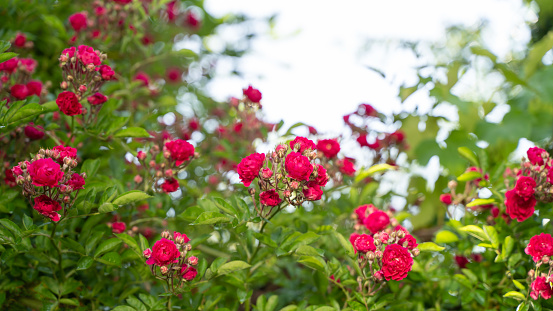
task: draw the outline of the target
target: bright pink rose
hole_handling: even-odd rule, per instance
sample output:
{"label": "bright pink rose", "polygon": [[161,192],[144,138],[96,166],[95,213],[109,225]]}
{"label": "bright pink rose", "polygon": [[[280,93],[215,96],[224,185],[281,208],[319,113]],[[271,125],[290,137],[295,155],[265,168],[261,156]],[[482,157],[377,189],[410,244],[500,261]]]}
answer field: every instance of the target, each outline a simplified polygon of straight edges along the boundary
{"label": "bright pink rose", "polygon": [[548,155],[547,151],[541,148],[536,147],[532,147],[527,150],[527,155],[530,162],[534,165],[540,165],[540,166],[544,164],[544,161],[543,156],[547,156]]}
{"label": "bright pink rose", "polygon": [[[185,15],[185,21],[186,25],[192,28],[198,28],[200,24],[200,20],[194,12],[190,11],[187,11]],[[262,94],[258,95],[261,96],[261,95]]]}
{"label": "bright pink rose", "polygon": [[404,141],[405,135],[403,132],[399,130],[393,133],[392,133],[388,136],[388,140],[392,143],[400,144],[401,143]]}
{"label": "bright pink rose", "polygon": [[168,81],[173,83],[180,82],[181,80],[181,71],[177,68],[171,68],[166,71],[166,76]]}
{"label": "bright pink rose", "polygon": [[60,145],[55,147],[52,149],[54,151],[54,155],[59,155],[58,159],[56,161],[61,164],[63,164],[64,158],[67,157],[72,159],[76,159],[77,155],[77,148],[67,147],[62,146],[64,145]]}
{"label": "bright pink rose", "polygon": [[316,165],[317,171],[317,177],[315,181],[318,185],[322,187],[326,186],[327,183],[329,179],[329,177],[327,174],[327,172],[322,165],[318,164]]}
{"label": "bright pink rose", "polygon": [[332,139],[326,139],[322,140],[319,140],[317,144],[317,150],[321,151],[327,158],[332,158],[336,156],[340,150],[340,145],[336,140]]}
{"label": "bright pink rose", "polygon": [[96,16],[100,16],[104,15],[107,11],[107,9],[106,8],[102,6],[99,6],[94,9],[94,12]]}
{"label": "bright pink rose", "polygon": [[152,253],[150,258],[145,262],[149,265],[154,264],[158,266],[164,266],[173,263],[177,263],[180,253],[173,241],[163,238],[158,241],[157,240],[152,248]]}
{"label": "bright pink rose", "polygon": [[260,153],[255,153],[243,158],[237,167],[237,172],[240,178],[244,185],[244,186],[249,187],[251,183],[259,174],[259,172],[263,166],[263,163],[265,159],[265,155]]}
{"label": "bright pink rose", "polygon": [[20,59],[19,60],[19,65],[23,67],[23,70],[28,72],[29,73],[33,73],[35,70],[38,64],[39,63],[35,60],[30,58],[22,58]]}
{"label": "bright pink rose", "polygon": [[317,147],[313,141],[308,139],[304,137],[299,137],[299,136],[290,142],[290,147],[292,150],[296,150],[297,152],[302,153],[307,149],[315,150],[318,148]]}
{"label": "bright pink rose", "polygon": [[[411,235],[407,234],[404,238],[400,239],[397,244],[407,248],[407,249],[412,250],[418,246],[416,239]],[[407,245],[404,244],[408,243],[407,244]]]}
{"label": "bright pink rose", "polygon": [[80,45],[77,49],[77,56],[78,58],[85,66],[91,64],[98,66],[101,64],[101,60],[99,56],[92,47],[84,45]]}
{"label": "bright pink rose", "polygon": [[181,139],[178,139],[165,143],[165,146],[170,153],[172,159],[176,161],[177,166],[181,165],[185,161],[190,160],[194,155],[195,150],[193,145]]}
{"label": "bright pink rose", "polygon": [[41,96],[43,86],[42,82],[32,80],[34,81],[30,81],[26,84],[29,94],[30,97],[32,95]]}
{"label": "bright pink rose", "polygon": [[183,278],[187,281],[192,281],[197,275],[197,271],[194,267],[186,265],[183,265],[181,269],[181,274]]}
{"label": "bright pink rose", "polygon": [[452,198],[451,194],[447,193],[449,194],[444,194],[440,195],[440,201],[445,204],[448,205],[450,205],[452,202]]}
{"label": "bright pink rose", "polygon": [[358,112],[357,113],[361,116],[377,116],[378,113],[377,110],[370,105],[368,104],[360,104],[358,108]]}
{"label": "bright pink rose", "polygon": [[316,135],[318,133],[316,129],[317,128],[315,128],[312,126],[308,126],[309,133],[312,135]]}
{"label": "bright pink rose", "polygon": [[550,299],[553,294],[553,290],[549,282],[548,282],[546,277],[537,277],[531,285],[532,292],[531,290],[530,296],[535,300],[537,300],[540,296],[545,299]]}
{"label": "bright pink rose", "polygon": [[522,197],[517,194],[516,189],[512,189],[507,191],[505,195],[506,197],[505,202],[506,210],[506,214],[510,216],[512,220],[513,219],[517,219],[520,223],[533,215],[535,210],[534,208],[537,202],[534,196],[526,197]]}
{"label": "bright pink rose", "polygon": [[72,57],[74,57],[76,53],[76,47],[69,47],[71,48],[67,48],[62,51],[61,55],[65,55],[69,60]]}
{"label": "bright pink rose", "polygon": [[25,35],[20,33],[17,33],[13,41],[13,44],[15,47],[22,48],[24,47],[27,39]]}
{"label": "bright pink rose", "polygon": [[367,216],[364,221],[364,224],[373,234],[378,232],[384,229],[390,224],[390,220],[388,214],[382,211],[378,210],[377,210]]}
{"label": "bright pink rose", "polygon": [[354,245],[354,250],[356,254],[357,252],[357,251],[355,247],[355,243],[356,239],[360,236],[360,234],[354,233],[353,232],[350,236],[349,240],[352,245],[353,247]]}
{"label": "bright pink rose", "polygon": [[531,177],[527,176],[522,176],[518,178],[518,179],[515,186],[516,194],[521,197],[529,197],[534,195],[536,185],[536,181]]}
{"label": "bright pink rose", "polygon": [[249,101],[256,103],[259,103],[262,98],[262,96],[261,92],[257,89],[255,89],[250,85],[247,89],[243,89],[243,94],[247,97]]}
{"label": "bright pink rose", "polygon": [[118,234],[123,233],[126,229],[126,224],[123,222],[114,222],[112,225],[112,232]]}
{"label": "bright pink rose", "polygon": [[315,183],[310,182],[307,186],[309,187],[307,189],[303,189],[303,193],[306,199],[310,201],[313,201],[320,200],[322,196],[323,192],[319,185]]}
{"label": "bright pink rose", "polygon": [[97,91],[94,95],[90,96],[87,98],[88,102],[92,105],[100,105],[106,102],[107,101],[107,97],[104,95],[98,92]]}
{"label": "bright pink rose", "polygon": [[63,177],[63,173],[61,169],[60,165],[50,158],[46,158],[42,159],[39,159],[32,162],[27,169],[30,175],[33,185],[41,187],[46,186],[52,187],[57,186],[59,182]]}
{"label": "bright pink rose", "polygon": [[186,234],[183,234],[179,232],[174,231],[174,236],[173,236],[175,241],[182,239],[181,244],[188,243],[190,240],[187,236]]}
{"label": "bright pink rose", "polygon": [[276,189],[270,189],[270,190],[262,192],[260,195],[260,200],[261,204],[268,206],[275,206],[279,205],[282,201],[282,200],[279,195],[275,190]]}
{"label": "bright pink rose", "polygon": [[367,205],[366,204],[358,207],[353,211],[357,214],[359,223],[363,223],[367,216],[367,210],[369,207],[370,206],[375,207],[371,204]]}
{"label": "bright pink rose", "polygon": [[10,94],[14,97],[19,100],[23,100],[29,96],[29,91],[26,85],[22,84],[16,84],[10,87]]}
{"label": "bright pink rose", "polygon": [[69,17],[69,21],[73,29],[78,32],[87,28],[88,21],[86,12],[79,12],[74,14]]}
{"label": "bright pink rose", "polygon": [[31,123],[24,128],[24,134],[31,140],[38,140],[43,138],[45,134],[42,126],[36,126],[32,123]]}
{"label": "bright pink rose", "polygon": [[307,157],[298,152],[292,152],[288,154],[285,160],[285,166],[286,170],[291,178],[301,181],[303,180],[308,181],[310,176],[314,169],[312,165]]}
{"label": "bright pink rose", "polygon": [[72,92],[68,91],[64,91],[59,94],[56,100],[56,103],[61,111],[65,114],[69,116],[79,115],[82,114],[82,106],[79,101],[76,95]]}
{"label": "bright pink rose", "polygon": [[60,220],[60,216],[57,211],[61,210],[61,206],[58,202],[53,200],[46,195],[42,195],[34,199],[34,204],[33,208],[38,211],[42,215],[51,219],[51,220],[56,222]]}
{"label": "bright pink rose", "polygon": [[353,176],[356,170],[355,171],[354,165],[349,158],[344,158],[346,159],[341,159],[336,161],[336,164],[341,172],[346,175],[351,176]]}
{"label": "bright pink rose", "polygon": [[535,262],[539,262],[544,256],[553,256],[553,238],[550,234],[542,233],[539,235],[533,236],[530,240],[525,250],[526,254],[531,256]]}
{"label": "bright pink rose", "polygon": [[71,178],[67,183],[67,186],[69,186],[74,190],[79,190],[84,189],[85,181],[85,180],[80,174],[74,173],[73,174]]}
{"label": "bright pink rose", "polygon": [[354,241],[353,245],[354,245],[355,250],[361,253],[366,253],[369,251],[374,251],[376,250],[376,246],[374,244],[374,238],[366,234],[362,234],[357,237]]}
{"label": "bright pink rose", "polygon": [[133,79],[134,80],[136,81],[137,80],[142,82],[142,85],[146,87],[149,86],[150,80],[149,76],[146,73],[142,72],[138,72]]}
{"label": "bright pink rose", "polygon": [[10,74],[16,71],[19,63],[19,59],[16,57],[13,58],[8,60],[4,62],[0,63],[0,71],[3,71],[8,73],[9,74]]}
{"label": "bright pink rose", "polygon": [[115,73],[110,66],[106,65],[101,65],[98,70],[104,80],[113,80],[115,79],[114,75]]}
{"label": "bright pink rose", "polygon": [[404,279],[411,270],[413,263],[413,259],[407,248],[405,248],[397,244],[391,244],[387,245],[384,251],[382,259],[382,269],[384,276],[387,281],[392,280],[398,281]]}
{"label": "bright pink rose", "polygon": [[176,179],[172,178],[168,179],[166,179],[164,183],[161,186],[162,190],[166,193],[169,193],[177,191],[179,188],[179,183]]}
{"label": "bright pink rose", "polygon": [[176,18],[178,12],[177,1],[176,2],[175,0],[168,3],[167,3],[166,7],[167,17],[169,21],[174,21]]}

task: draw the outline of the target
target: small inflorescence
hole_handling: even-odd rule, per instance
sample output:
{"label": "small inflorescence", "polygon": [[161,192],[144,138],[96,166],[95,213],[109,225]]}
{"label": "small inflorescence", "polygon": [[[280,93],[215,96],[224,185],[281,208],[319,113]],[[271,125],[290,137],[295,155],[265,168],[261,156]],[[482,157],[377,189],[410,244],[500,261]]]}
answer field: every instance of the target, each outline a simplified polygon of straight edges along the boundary
{"label": "small inflorescence", "polygon": [[150,265],[151,273],[158,279],[166,281],[171,292],[183,287],[185,283],[192,281],[197,276],[197,271],[195,267],[198,263],[198,258],[194,256],[187,256],[187,253],[191,251],[192,247],[186,234],[182,234],[175,231],[172,237],[168,230],[161,233],[162,238],[154,244],[152,248],[144,249],[143,256],[147,259],[146,264]]}
{"label": "small inflorescence", "polygon": [[[553,281],[553,263],[551,257],[553,254],[553,237],[549,234],[542,233],[531,238],[525,250],[526,254],[531,256],[535,264],[535,269],[530,270],[528,274],[529,282],[531,285],[531,291],[530,296],[536,301],[540,296],[545,299],[550,299],[553,294],[553,289],[551,285]],[[539,271],[542,266],[546,267],[547,272],[540,273]]]}
{"label": "small inflorescence", "polygon": [[22,193],[39,213],[55,222],[60,221],[60,216],[59,211],[62,210],[62,217],[65,217],[74,203],[79,191],[84,188],[86,175],[85,173],[78,174],[73,170],[78,166],[77,158],[77,149],[59,145],[51,149],[41,149],[31,161],[25,161],[21,162],[11,170],[17,184],[23,189]]}

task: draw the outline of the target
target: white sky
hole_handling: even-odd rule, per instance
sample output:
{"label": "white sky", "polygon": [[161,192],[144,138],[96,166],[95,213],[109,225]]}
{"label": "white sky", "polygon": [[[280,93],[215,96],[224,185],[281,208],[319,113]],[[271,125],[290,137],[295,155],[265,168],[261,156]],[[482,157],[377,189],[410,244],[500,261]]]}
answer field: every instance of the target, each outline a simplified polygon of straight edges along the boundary
{"label": "white sky", "polygon": [[[339,2],[288,0],[271,1],[261,0],[206,0],[205,7],[212,14],[219,17],[231,13],[243,13],[256,20],[279,13],[273,31],[261,23],[254,26],[261,36],[254,40],[251,53],[240,61],[239,68],[245,75],[244,79],[225,75],[225,71],[231,68],[231,64],[219,63],[223,75],[210,84],[210,90],[215,98],[223,100],[231,96],[241,96],[241,89],[251,84],[263,93],[263,110],[268,120],[274,122],[284,119],[287,127],[299,121],[315,126],[320,132],[336,134],[342,132],[343,126],[342,116],[355,110],[360,103],[369,103],[384,112],[400,111],[400,105],[397,96],[398,87],[405,81],[413,81],[413,66],[417,65],[415,58],[405,51],[389,49],[385,43],[396,39],[437,41],[444,38],[446,26],[452,23],[461,23],[468,26],[476,24],[483,19],[489,20],[489,28],[484,34],[484,38],[493,52],[502,57],[512,48],[514,42],[520,44],[528,41],[529,33],[525,21],[533,18],[532,13],[522,5],[521,0],[397,0],[393,1],[345,0]],[[239,35],[228,28],[221,31],[226,40],[239,40]],[[387,80],[365,67],[372,66],[386,73]],[[371,45],[370,52],[367,48],[368,40],[378,40],[383,45]]]}

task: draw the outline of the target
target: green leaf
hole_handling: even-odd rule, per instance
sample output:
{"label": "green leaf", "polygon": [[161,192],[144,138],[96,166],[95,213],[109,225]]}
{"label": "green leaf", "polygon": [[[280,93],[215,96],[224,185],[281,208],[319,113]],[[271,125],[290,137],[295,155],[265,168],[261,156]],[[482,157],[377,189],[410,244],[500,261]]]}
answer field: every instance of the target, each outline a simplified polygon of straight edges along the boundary
{"label": "green leaf", "polygon": [[490,199],[475,199],[466,205],[466,207],[472,207],[484,205],[496,203],[496,200],[492,198],[488,198]]}
{"label": "green leaf", "polygon": [[99,256],[100,255],[113,250],[119,246],[122,242],[120,239],[113,238],[104,241],[97,247],[95,252],[94,255],[95,258]]}
{"label": "green leaf", "polygon": [[221,223],[225,223],[229,222],[233,219],[229,217],[217,212],[205,212],[198,216],[198,217],[193,224],[194,225],[209,225]]}
{"label": "green leaf", "polygon": [[120,255],[116,252],[108,252],[110,253],[106,253],[102,258],[96,258],[96,260],[107,265],[121,266],[122,261]]}
{"label": "green leaf", "polygon": [[101,213],[108,213],[117,210],[119,206],[115,204],[109,203],[104,203],[98,208],[98,212]]}
{"label": "green leaf", "polygon": [[88,159],[84,161],[81,169],[81,173],[86,172],[87,175],[90,176],[94,176],[96,173],[98,169],[100,164],[100,160],[98,159]]}
{"label": "green leaf", "polygon": [[23,224],[26,230],[30,230],[32,229],[34,225],[33,224],[33,219],[26,214],[24,214],[23,217]]}
{"label": "green leaf", "polygon": [[116,237],[120,239],[126,244],[134,251],[140,256],[142,255],[142,251],[139,246],[135,239],[133,238],[129,235],[125,233],[120,233],[122,234],[115,234]]}
{"label": "green leaf", "polygon": [[307,245],[301,245],[301,246],[297,248],[295,252],[297,255],[304,256],[322,256],[316,249],[311,246]]}
{"label": "green leaf", "polygon": [[442,230],[436,234],[435,242],[438,243],[453,243],[459,241],[459,239],[457,235],[452,232],[446,230]]}
{"label": "green leaf", "polygon": [[9,49],[11,47],[11,43],[8,41],[6,41],[0,40],[0,53],[2,53]]}
{"label": "green leaf", "polygon": [[481,173],[480,173],[476,171],[469,171],[463,173],[457,177],[457,180],[461,182],[471,181],[482,177]]}
{"label": "green leaf", "polygon": [[504,259],[508,258],[511,253],[513,249],[515,244],[515,240],[510,236],[506,236],[508,237],[505,237],[504,242],[502,246],[502,258]]}
{"label": "green leaf", "polygon": [[298,262],[303,264],[313,269],[320,271],[324,273],[326,268],[326,264],[324,260],[319,257],[309,256],[303,256],[299,258]]}
{"label": "green leaf", "polygon": [[149,248],[149,243],[147,239],[141,234],[139,234],[140,249],[141,251],[142,252],[148,248]]}
{"label": "green leaf", "polygon": [[64,298],[59,300],[59,302],[62,304],[76,306],[80,306],[79,301],[77,299],[73,299]]}
{"label": "green leaf", "polygon": [[397,168],[398,167],[394,166],[388,164],[383,163],[381,164],[376,164],[370,167],[366,170],[364,170],[358,173],[358,174],[355,178],[355,183],[357,183],[377,173],[386,171],[391,170],[396,170]]}
{"label": "green leaf", "polygon": [[150,137],[150,135],[144,128],[138,127],[128,127],[128,128],[120,130],[114,134],[114,137]]}
{"label": "green leaf", "polygon": [[526,290],[525,286],[518,281],[514,279],[512,280],[514,285],[520,290],[524,292],[526,291]]}
{"label": "green leaf", "polygon": [[54,101],[46,103],[42,105],[35,103],[30,103],[25,105],[14,114],[8,121],[6,125],[15,125],[27,120],[31,120],[33,118],[45,113],[50,112],[57,111],[58,107]]}
{"label": "green leaf", "polygon": [[233,272],[249,268],[251,265],[243,261],[232,261],[222,265],[222,266],[217,269],[217,273],[220,275],[224,275]]}
{"label": "green leaf", "polygon": [[179,49],[181,50],[173,51],[173,52],[175,55],[184,57],[189,58],[197,58],[198,56],[195,52],[189,49]]}
{"label": "green leaf", "polygon": [[483,229],[474,225],[468,225],[457,229],[459,230],[459,231],[468,233],[473,236],[483,241],[485,241],[488,239],[486,234]]}
{"label": "green leaf", "polygon": [[524,65],[524,70],[526,78],[532,76],[538,67],[542,62],[543,57],[547,52],[553,48],[553,31],[549,31],[540,41],[532,45],[532,47],[529,52],[527,57],[525,58]]}
{"label": "green leaf", "polygon": [[334,235],[338,240],[343,249],[347,252],[346,253],[349,257],[353,257],[355,253],[353,247],[354,246],[339,233],[340,232],[334,231],[333,233]]}
{"label": "green leaf", "polygon": [[270,236],[260,233],[256,232],[253,232],[253,236],[257,239],[262,243],[273,248],[277,248],[278,247],[275,241],[272,240]]}
{"label": "green leaf", "polygon": [[420,244],[416,247],[422,252],[423,251],[441,251],[445,249],[445,247],[443,247],[439,246],[432,242],[425,242]]}
{"label": "green leaf", "polygon": [[272,295],[267,301],[265,306],[264,311],[274,311],[278,303],[278,298],[280,298],[276,295]]}
{"label": "green leaf", "polygon": [[63,245],[69,249],[70,249],[84,255],[86,252],[83,246],[78,242],[68,237],[61,239],[62,245]]}
{"label": "green leaf", "polygon": [[465,275],[459,274],[455,274],[453,278],[462,285],[470,289],[473,287],[471,283]]}
{"label": "green leaf", "polygon": [[497,60],[497,56],[496,56],[491,52],[488,50],[478,46],[473,46],[469,48],[473,54],[481,56],[484,56],[488,58],[493,62],[495,63]]}
{"label": "green leaf", "polygon": [[93,262],[94,261],[92,257],[86,256],[82,256],[77,263],[77,270],[85,270],[91,267]]}
{"label": "green leaf", "polygon": [[0,219],[0,224],[1,224],[12,232],[17,236],[21,236],[21,230],[17,224],[8,219]]}
{"label": "green leaf", "polygon": [[139,190],[133,190],[122,194],[115,199],[112,203],[118,205],[123,205],[133,203],[139,201],[145,200],[149,198],[151,198],[151,196]]}
{"label": "green leaf", "polygon": [[214,201],[216,206],[222,211],[233,216],[237,217],[239,216],[235,208],[225,200],[224,199],[215,197],[213,200]]}
{"label": "green leaf", "polygon": [[19,54],[12,52],[7,52],[5,53],[1,53],[0,56],[0,63],[4,62],[17,56]]}
{"label": "green leaf", "polygon": [[525,295],[519,292],[515,291],[511,291],[507,293],[502,297],[504,297],[511,298],[519,300],[524,300],[526,299]]}
{"label": "green leaf", "polygon": [[138,299],[132,296],[130,296],[126,301],[128,304],[134,308],[139,311],[147,311],[147,309],[145,305]]}
{"label": "green leaf", "polygon": [[111,310],[114,311],[137,311],[137,310],[129,306],[118,306]]}
{"label": "green leaf", "polygon": [[484,231],[488,239],[491,243],[494,249],[499,247],[499,238],[497,232],[493,226],[484,226]]}
{"label": "green leaf", "polygon": [[473,151],[466,147],[459,147],[458,150],[459,154],[466,159],[473,165],[477,167],[481,166],[479,164],[479,162],[477,156],[475,155]]}

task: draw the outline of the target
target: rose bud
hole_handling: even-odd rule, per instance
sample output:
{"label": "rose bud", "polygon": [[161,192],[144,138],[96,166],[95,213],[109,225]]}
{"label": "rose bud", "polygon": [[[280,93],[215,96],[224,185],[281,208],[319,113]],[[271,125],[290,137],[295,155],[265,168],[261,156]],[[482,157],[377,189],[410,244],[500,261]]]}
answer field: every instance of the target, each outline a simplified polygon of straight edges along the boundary
{"label": "rose bud", "polygon": [[134,178],[135,183],[139,184],[140,183],[144,180],[143,179],[140,175],[136,175]]}
{"label": "rose bud", "polygon": [[262,177],[265,179],[269,179],[273,174],[272,170],[271,170],[268,168],[263,168],[262,171]]}
{"label": "rose bud", "polygon": [[197,265],[198,263],[198,258],[194,256],[192,256],[188,258],[188,264],[193,265]]}
{"label": "rose bud", "polygon": [[162,274],[166,274],[168,271],[168,270],[167,266],[162,266],[160,269]]}
{"label": "rose bud", "polygon": [[146,258],[150,258],[152,254],[152,250],[149,248],[143,251],[143,256]]}
{"label": "rose bud", "polygon": [[161,237],[167,239],[171,239],[171,235],[170,235],[169,231],[165,230],[167,231],[163,231],[161,234]]}
{"label": "rose bud", "polygon": [[147,157],[147,154],[142,151],[139,151],[137,155],[137,158],[142,161]]}

